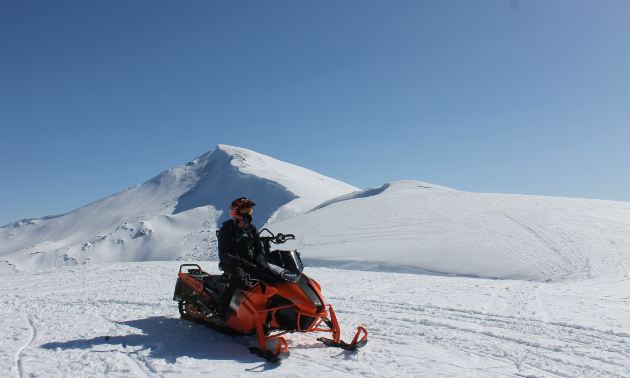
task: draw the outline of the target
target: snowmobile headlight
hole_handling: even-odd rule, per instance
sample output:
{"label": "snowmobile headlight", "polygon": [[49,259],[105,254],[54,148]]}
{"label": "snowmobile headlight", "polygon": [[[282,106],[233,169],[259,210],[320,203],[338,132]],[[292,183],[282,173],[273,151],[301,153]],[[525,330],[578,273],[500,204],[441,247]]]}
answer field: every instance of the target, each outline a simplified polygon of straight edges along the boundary
{"label": "snowmobile headlight", "polygon": [[287,281],[293,282],[297,282],[299,279],[301,275],[300,274],[296,274],[285,270],[285,271],[282,272],[281,277],[283,279]]}

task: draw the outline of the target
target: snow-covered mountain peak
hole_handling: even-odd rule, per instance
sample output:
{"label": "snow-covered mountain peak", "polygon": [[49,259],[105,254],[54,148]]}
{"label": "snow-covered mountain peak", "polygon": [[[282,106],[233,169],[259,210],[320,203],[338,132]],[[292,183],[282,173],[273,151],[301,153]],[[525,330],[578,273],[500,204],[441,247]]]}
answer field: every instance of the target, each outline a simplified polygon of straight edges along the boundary
{"label": "snow-covered mountain peak", "polygon": [[[284,186],[290,191],[301,198],[312,197],[317,201],[322,197],[329,197],[336,193],[357,191],[360,189],[340,181],[320,174],[311,170],[278,160],[274,158],[241,148],[224,145],[220,145],[216,148],[222,151],[231,157],[230,164],[238,168],[241,173],[250,174],[276,182]],[[321,193],[322,189],[326,193]]]}
{"label": "snow-covered mountain peak", "polygon": [[[95,261],[133,261],[185,259],[191,258],[207,259],[217,255],[211,234],[228,216],[227,208],[235,198],[244,196],[256,201],[254,223],[260,227],[267,223],[288,218],[304,212],[333,197],[359,189],[303,168],[245,149],[224,145],[219,146],[183,165],[166,170],[144,183],[64,214],[20,221],[0,227],[0,259],[21,269]],[[151,225],[149,233],[138,231]]]}

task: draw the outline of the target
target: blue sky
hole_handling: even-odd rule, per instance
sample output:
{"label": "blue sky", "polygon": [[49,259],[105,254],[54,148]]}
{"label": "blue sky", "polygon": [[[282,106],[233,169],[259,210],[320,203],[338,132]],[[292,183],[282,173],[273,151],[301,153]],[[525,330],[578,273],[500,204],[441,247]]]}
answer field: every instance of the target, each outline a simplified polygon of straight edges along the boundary
{"label": "blue sky", "polygon": [[66,212],[143,182],[169,168],[183,164],[221,144],[243,147],[307,168],[365,189],[408,178],[468,191],[530,194],[630,201],[630,1],[502,1],[184,1],[6,1],[0,2],[0,225],[20,219]]}

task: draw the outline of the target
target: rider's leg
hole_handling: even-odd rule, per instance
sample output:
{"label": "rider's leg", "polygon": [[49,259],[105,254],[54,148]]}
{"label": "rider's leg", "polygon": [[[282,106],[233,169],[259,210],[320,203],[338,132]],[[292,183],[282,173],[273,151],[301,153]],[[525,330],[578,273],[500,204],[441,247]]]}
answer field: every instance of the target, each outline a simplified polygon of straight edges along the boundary
{"label": "rider's leg", "polygon": [[229,275],[230,279],[229,283],[225,286],[223,290],[218,301],[218,310],[220,318],[225,318],[226,312],[229,307],[231,300],[239,285],[245,273],[241,267],[235,266],[224,267],[224,271]]}

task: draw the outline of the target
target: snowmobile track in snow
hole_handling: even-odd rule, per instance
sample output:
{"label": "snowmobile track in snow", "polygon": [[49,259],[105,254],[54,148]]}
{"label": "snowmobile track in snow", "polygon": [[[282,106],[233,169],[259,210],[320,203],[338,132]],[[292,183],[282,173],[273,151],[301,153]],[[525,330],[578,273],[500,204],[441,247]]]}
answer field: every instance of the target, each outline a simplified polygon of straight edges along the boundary
{"label": "snowmobile track in snow", "polygon": [[[122,350],[120,354],[126,356],[126,359],[131,362],[129,365],[133,367],[136,372],[139,370],[141,374],[138,374],[144,377],[153,378],[157,376],[162,377],[154,367],[145,359],[137,355],[137,354],[132,348],[128,346],[125,339],[125,341],[123,341]],[[117,330],[122,331],[119,323],[106,317],[101,315],[100,317],[114,325]],[[149,372],[150,369],[153,373]]]}
{"label": "snowmobile track in snow", "polygon": [[[366,315],[382,312],[371,326],[372,343],[377,343],[379,338],[384,342],[398,344],[402,346],[410,344],[410,336],[422,337],[426,343],[449,349],[454,348],[464,352],[515,364],[529,366],[544,373],[560,377],[573,376],[596,376],[627,377],[627,362],[630,357],[630,335],[602,331],[586,327],[568,324],[547,322],[535,319],[476,312],[468,310],[427,306],[415,306],[407,303],[376,301],[356,301],[355,314]],[[346,316],[352,312],[344,312]]]}
{"label": "snowmobile track in snow", "polygon": [[27,318],[28,323],[31,330],[30,337],[28,341],[18,352],[16,358],[16,362],[18,378],[22,378],[24,374],[23,373],[24,370],[23,365],[23,353],[32,343],[36,336],[36,330],[31,319]]}

